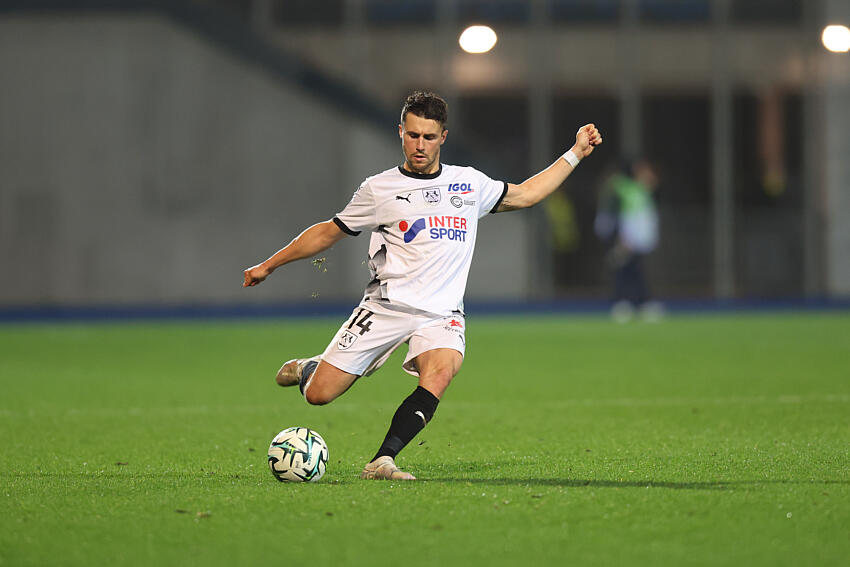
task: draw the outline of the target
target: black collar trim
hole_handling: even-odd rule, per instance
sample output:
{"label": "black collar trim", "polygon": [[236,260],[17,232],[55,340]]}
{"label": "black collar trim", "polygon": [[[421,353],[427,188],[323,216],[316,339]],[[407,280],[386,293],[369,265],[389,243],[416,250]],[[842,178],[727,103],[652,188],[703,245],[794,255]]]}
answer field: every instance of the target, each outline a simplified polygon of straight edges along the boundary
{"label": "black collar trim", "polygon": [[442,164],[439,164],[439,168],[436,172],[429,174],[422,174],[406,170],[403,166],[397,166],[400,173],[408,177],[416,179],[434,179],[440,176],[442,172]]}

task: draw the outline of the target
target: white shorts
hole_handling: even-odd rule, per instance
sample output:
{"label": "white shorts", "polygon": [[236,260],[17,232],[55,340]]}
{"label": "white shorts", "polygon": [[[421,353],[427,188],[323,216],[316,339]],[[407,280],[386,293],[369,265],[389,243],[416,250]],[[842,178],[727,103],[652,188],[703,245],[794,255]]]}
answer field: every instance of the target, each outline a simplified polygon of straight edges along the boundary
{"label": "white shorts", "polygon": [[323,360],[344,371],[359,376],[368,376],[383,365],[395,349],[404,343],[408,343],[408,351],[403,364],[403,370],[415,376],[419,376],[414,359],[424,352],[439,348],[449,348],[465,354],[465,318],[459,313],[447,317],[383,302],[363,301],[353,312],[350,318],[343,324],[321,356]]}

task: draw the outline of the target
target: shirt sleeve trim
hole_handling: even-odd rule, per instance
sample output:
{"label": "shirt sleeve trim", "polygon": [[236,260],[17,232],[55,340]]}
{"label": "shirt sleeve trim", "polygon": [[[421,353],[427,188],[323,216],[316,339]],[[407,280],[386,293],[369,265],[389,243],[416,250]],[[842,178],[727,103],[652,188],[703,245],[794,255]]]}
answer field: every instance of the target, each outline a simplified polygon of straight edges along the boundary
{"label": "shirt sleeve trim", "polygon": [[359,235],[362,231],[354,231],[349,228],[345,223],[335,216],[332,220],[337,226],[341,230],[348,235],[355,236]]}
{"label": "shirt sleeve trim", "polygon": [[507,193],[508,189],[508,182],[504,182],[504,187],[503,191],[501,195],[495,204],[490,210],[490,214],[495,214],[498,208],[501,204]]}

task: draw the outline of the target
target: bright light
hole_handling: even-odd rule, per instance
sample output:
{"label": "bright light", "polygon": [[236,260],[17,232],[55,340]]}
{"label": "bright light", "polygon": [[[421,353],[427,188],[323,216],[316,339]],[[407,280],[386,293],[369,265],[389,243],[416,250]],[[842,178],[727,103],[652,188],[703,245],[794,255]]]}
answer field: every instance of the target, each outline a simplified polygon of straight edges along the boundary
{"label": "bright light", "polygon": [[497,36],[494,30],[488,26],[477,25],[468,27],[460,36],[459,41],[460,46],[465,52],[478,54],[487,52],[493,48],[497,41]]}
{"label": "bright light", "polygon": [[850,51],[850,30],[847,26],[841,25],[829,25],[824,28],[822,35],[822,42],[825,48],[831,52],[842,53]]}

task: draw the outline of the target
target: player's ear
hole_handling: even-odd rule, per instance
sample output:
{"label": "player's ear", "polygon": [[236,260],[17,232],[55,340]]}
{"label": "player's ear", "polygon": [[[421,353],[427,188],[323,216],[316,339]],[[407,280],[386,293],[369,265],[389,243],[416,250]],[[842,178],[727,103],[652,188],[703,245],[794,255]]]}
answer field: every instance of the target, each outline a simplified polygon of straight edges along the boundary
{"label": "player's ear", "polygon": [[448,130],[447,129],[443,129],[441,136],[440,146],[441,144],[442,146],[445,142],[447,137]]}
{"label": "player's ear", "polygon": [[399,129],[399,135],[400,139],[403,139],[403,125],[400,123],[398,127]]}

